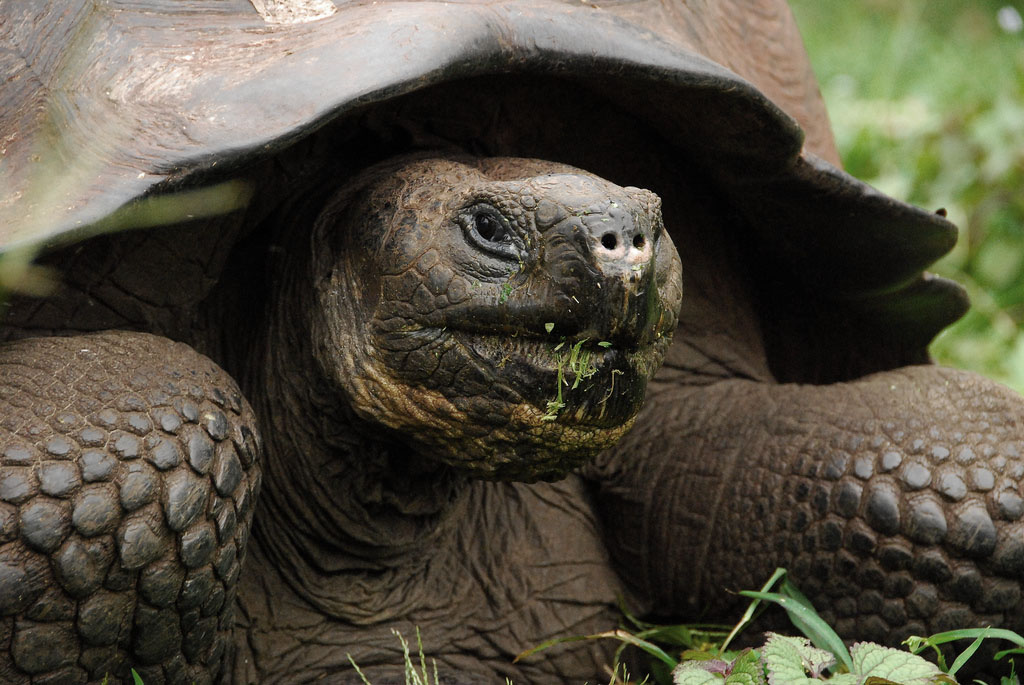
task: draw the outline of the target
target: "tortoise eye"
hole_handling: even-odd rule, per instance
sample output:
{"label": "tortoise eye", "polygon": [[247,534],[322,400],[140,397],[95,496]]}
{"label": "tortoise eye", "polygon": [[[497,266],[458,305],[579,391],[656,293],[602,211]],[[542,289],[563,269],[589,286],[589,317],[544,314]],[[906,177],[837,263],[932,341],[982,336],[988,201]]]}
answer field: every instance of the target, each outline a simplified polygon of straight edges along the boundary
{"label": "tortoise eye", "polygon": [[489,212],[483,211],[478,211],[473,218],[474,228],[477,234],[484,240],[488,242],[499,243],[509,243],[511,238],[503,222]]}
{"label": "tortoise eye", "polygon": [[518,257],[520,248],[514,234],[507,221],[500,213],[491,206],[479,205],[472,208],[464,215],[462,220],[466,235],[470,243],[482,250],[507,259],[514,259]]}

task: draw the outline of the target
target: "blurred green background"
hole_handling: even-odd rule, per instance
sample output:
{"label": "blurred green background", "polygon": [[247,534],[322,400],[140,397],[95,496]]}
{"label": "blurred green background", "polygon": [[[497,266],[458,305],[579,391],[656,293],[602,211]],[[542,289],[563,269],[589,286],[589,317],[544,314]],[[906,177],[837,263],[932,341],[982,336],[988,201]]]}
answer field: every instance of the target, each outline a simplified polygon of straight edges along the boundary
{"label": "blurred green background", "polygon": [[893,196],[932,210],[943,206],[961,230],[958,246],[933,269],[967,287],[973,306],[968,315],[937,338],[930,351],[943,364],[975,370],[1024,392],[1024,19],[1024,2],[985,0],[790,0],[826,100],[842,158],[848,171]]}

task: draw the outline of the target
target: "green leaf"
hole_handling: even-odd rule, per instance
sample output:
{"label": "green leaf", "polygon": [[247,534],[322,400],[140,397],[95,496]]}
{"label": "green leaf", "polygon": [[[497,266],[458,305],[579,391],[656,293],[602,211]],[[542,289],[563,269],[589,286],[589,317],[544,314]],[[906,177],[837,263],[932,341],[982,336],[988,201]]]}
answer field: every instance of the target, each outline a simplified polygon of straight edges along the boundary
{"label": "green leaf", "polygon": [[719,685],[724,683],[724,679],[718,674],[710,672],[701,667],[700,662],[695,662],[691,661],[682,663],[673,670],[672,676],[674,685],[707,685],[712,684]]}
{"label": "green leaf", "polygon": [[130,669],[133,680],[134,685],[144,685],[143,680],[139,674],[134,669]]}
{"label": "green leaf", "polygon": [[738,685],[765,685],[764,672],[760,653],[752,650],[746,650],[733,661],[731,672],[726,678],[725,683],[729,684],[734,683]]}
{"label": "green leaf", "polygon": [[937,666],[914,654],[868,642],[855,643],[850,651],[853,665],[851,673],[868,676],[865,685],[869,684],[872,678],[877,678],[876,684],[881,685],[886,681],[891,681],[900,685],[927,685],[935,683],[955,683],[956,681],[940,671]]}
{"label": "green leaf", "polygon": [[544,325],[546,332],[550,334],[553,330],[555,325],[554,322],[548,322],[544,324]]}
{"label": "green leaf", "polygon": [[673,673],[673,685],[704,685],[711,682],[720,685],[765,685],[764,672],[759,654],[747,648],[731,663],[718,659],[686,661],[677,666]]}
{"label": "green leaf", "polygon": [[608,341],[599,341],[597,344],[598,346],[603,348],[607,348],[611,347],[612,343]]}
{"label": "green leaf", "polygon": [[792,685],[818,680],[825,670],[835,664],[836,659],[833,654],[825,650],[815,648],[807,638],[784,636],[769,632],[764,646],[760,651],[768,673],[768,682],[772,685]]}
{"label": "green leaf", "polygon": [[741,595],[775,603],[785,609],[789,615],[791,621],[805,632],[819,648],[826,649],[835,655],[849,671],[855,672],[850,662],[850,657],[842,641],[828,625],[813,609],[806,606],[798,600],[776,593],[741,591]]}

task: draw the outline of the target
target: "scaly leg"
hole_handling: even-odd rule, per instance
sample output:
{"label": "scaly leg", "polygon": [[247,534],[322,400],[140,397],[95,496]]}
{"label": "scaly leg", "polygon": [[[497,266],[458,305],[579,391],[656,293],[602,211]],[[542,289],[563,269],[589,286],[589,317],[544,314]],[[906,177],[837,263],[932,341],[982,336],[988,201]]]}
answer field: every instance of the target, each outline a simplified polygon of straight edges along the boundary
{"label": "scaly leg", "polygon": [[113,332],[67,338],[28,339],[0,347],[0,630],[7,648],[0,653],[0,681],[14,683],[80,683],[109,677],[130,682],[128,667],[135,667],[147,684],[209,682],[220,674],[229,645],[233,600],[259,485],[258,446],[252,413],[229,375],[185,345],[146,334]]}
{"label": "scaly leg", "polygon": [[770,384],[734,379],[703,386],[657,387],[634,431],[590,469],[613,555],[624,578],[657,612],[695,620],[708,608],[717,619],[736,620],[741,599],[724,591],[758,588],[776,566],[784,566],[823,614],[846,637],[895,643],[909,635],[963,627],[1005,626],[1021,630],[1024,618],[1020,579],[1024,573],[1024,457],[1024,397],[973,374],[932,366],[917,366],[868,376],[856,381],[823,386]]}

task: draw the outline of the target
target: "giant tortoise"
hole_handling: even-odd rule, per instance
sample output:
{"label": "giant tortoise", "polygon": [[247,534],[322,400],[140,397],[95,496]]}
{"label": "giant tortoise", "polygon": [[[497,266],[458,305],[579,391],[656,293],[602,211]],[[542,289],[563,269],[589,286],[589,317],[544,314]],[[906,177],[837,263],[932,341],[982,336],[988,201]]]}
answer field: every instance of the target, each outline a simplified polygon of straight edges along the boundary
{"label": "giant tortoise", "polygon": [[9,255],[34,249],[62,283],[47,299],[16,292],[6,301],[0,367],[0,680],[15,683],[77,683],[140,672],[146,682],[359,682],[348,655],[374,683],[393,682],[403,671],[394,630],[420,635],[444,682],[592,682],[605,677],[613,645],[577,642],[514,664],[514,655],[547,639],[608,629],[618,621],[617,596],[642,615],[674,620],[728,615],[737,589],[758,586],[775,566],[784,565],[845,637],[885,641],[967,624],[1021,626],[1024,532],[1022,400],[972,374],[930,366],[925,346],[967,307],[961,288],[923,271],[955,242],[955,228],[941,216],[888,198],[841,172],[818,91],[783,0],[429,2],[310,0],[75,0],[65,3],[5,3],[0,9],[0,240]]}

